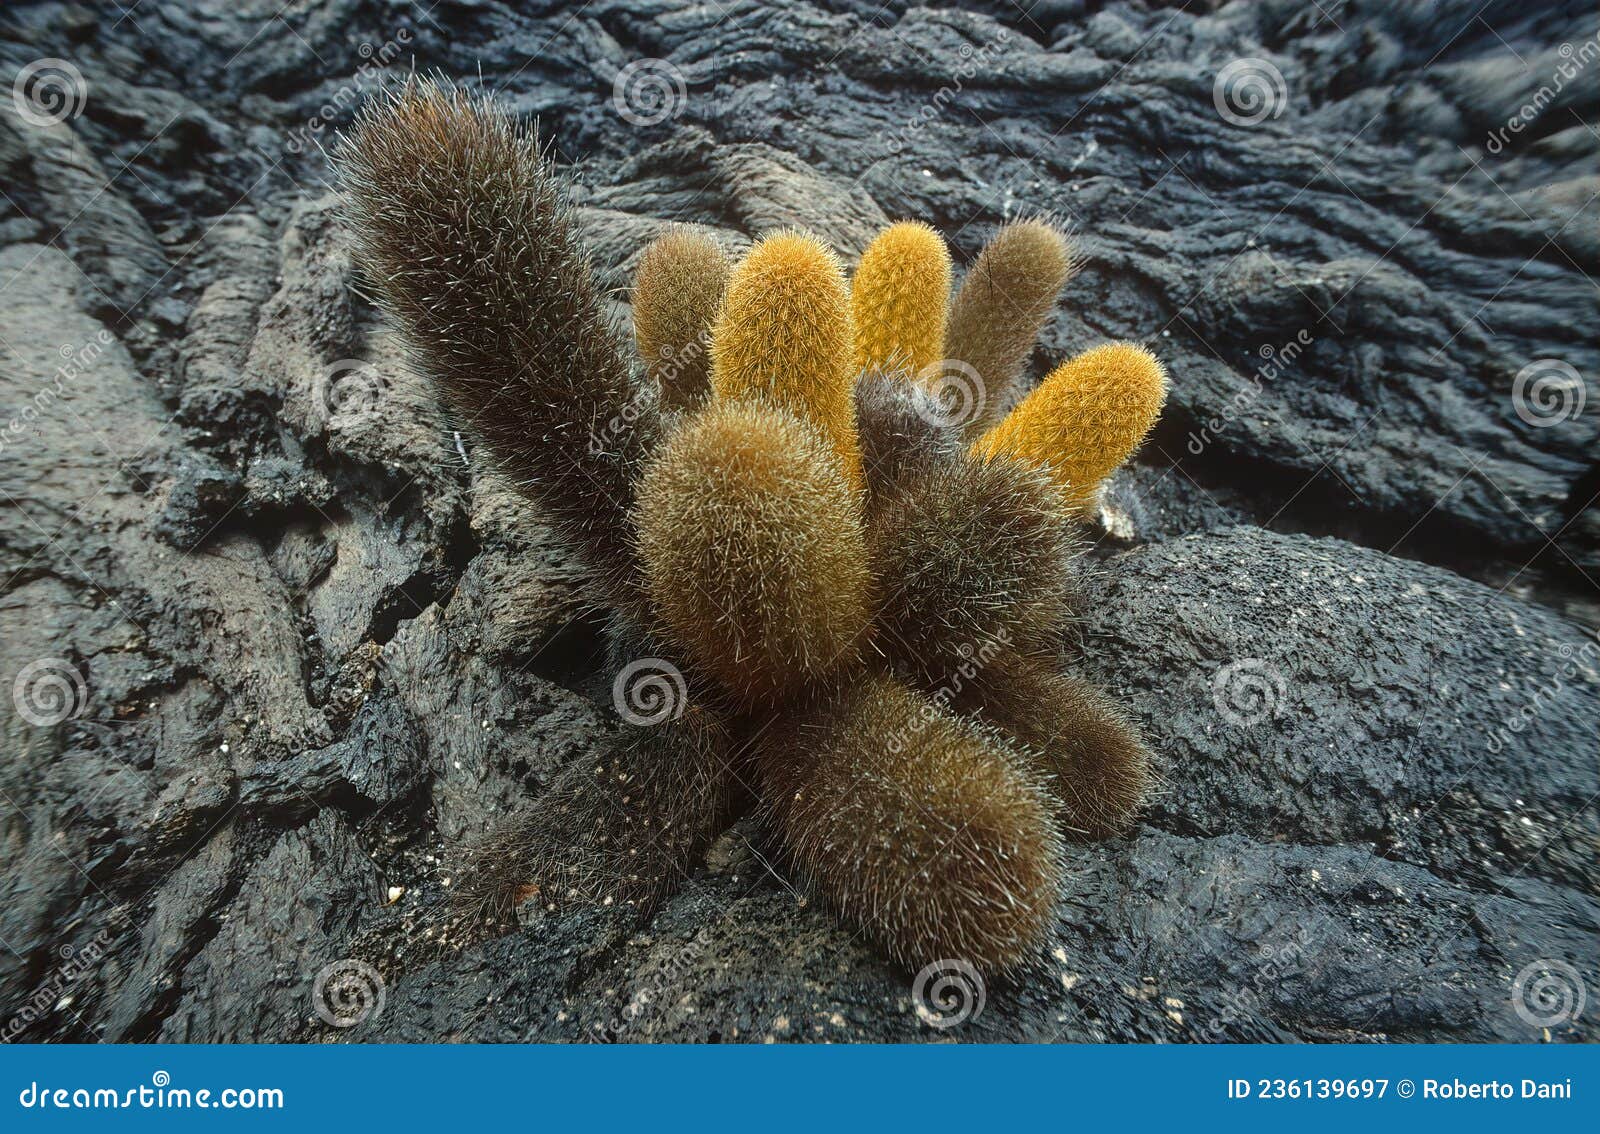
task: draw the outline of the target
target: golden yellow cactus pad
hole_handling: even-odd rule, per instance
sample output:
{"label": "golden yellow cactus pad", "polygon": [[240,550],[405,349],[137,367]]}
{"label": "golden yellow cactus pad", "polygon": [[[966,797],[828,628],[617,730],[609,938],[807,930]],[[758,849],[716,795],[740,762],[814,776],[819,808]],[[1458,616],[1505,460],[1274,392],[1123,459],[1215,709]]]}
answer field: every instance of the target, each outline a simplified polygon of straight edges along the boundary
{"label": "golden yellow cactus pad", "polygon": [[854,422],[852,334],[848,293],[838,258],[814,236],[787,230],[760,240],[732,273],[713,337],[711,382],[717,395],[724,399],[764,398],[814,425],[833,445],[848,484],[860,485],[860,457]]}
{"label": "golden yellow cactus pad", "polygon": [[879,233],[863,254],[852,283],[851,308],[855,329],[855,368],[906,369],[915,374],[942,358],[951,278],[951,259],[943,238],[928,225],[918,222],[901,222]]}
{"label": "golden yellow cactus pad", "polygon": [[1089,507],[1106,477],[1134,451],[1149,431],[1164,404],[1167,386],[1166,370],[1150,351],[1133,343],[1112,343],[1088,350],[1055,368],[1006,418],[982,436],[972,449],[980,457],[1010,456],[1041,467],[1060,485],[1074,507]]}

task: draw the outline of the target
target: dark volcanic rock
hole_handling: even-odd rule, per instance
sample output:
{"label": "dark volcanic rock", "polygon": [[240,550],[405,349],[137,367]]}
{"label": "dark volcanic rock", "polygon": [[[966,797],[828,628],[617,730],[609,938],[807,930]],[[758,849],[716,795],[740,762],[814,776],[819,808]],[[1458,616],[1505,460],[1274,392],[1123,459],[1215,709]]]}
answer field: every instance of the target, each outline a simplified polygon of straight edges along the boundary
{"label": "dark volcanic rock", "polygon": [[[1594,1014],[1541,1028],[1513,990],[1528,965],[1568,964],[1595,991],[1600,640],[1600,509],[1596,89],[1561,70],[1595,35],[1592,7],[1575,0],[1190,4],[979,3],[962,12],[905,5],[601,0],[587,6],[332,0],[311,4],[10,4],[0,16],[0,78],[53,62],[64,100],[28,117],[0,98],[0,841],[0,998],[5,1038],[146,1040],[1587,1039]],[[573,760],[594,759],[612,728],[602,628],[573,561],[439,408],[361,292],[320,146],[384,80],[417,66],[490,88],[540,125],[563,164],[619,317],[638,250],[671,220],[710,225],[733,249],[775,226],[803,223],[852,256],[887,218],[922,217],[948,233],[963,263],[1006,218],[1046,211],[1075,228],[1085,259],[1032,367],[1114,335],[1148,341],[1174,376],[1166,419],[1109,493],[1073,663],[1128,702],[1157,749],[1163,785],[1134,832],[1076,849],[1053,948],[1032,972],[986,987],[983,1010],[956,1028],[932,1027],[911,984],[791,887],[758,826],[744,819],[713,846],[687,887],[642,923],[618,909],[532,911],[497,937],[456,923],[449,901],[461,846]],[[382,1010],[342,1029],[316,1013],[319,973],[359,963],[383,986]]]}
{"label": "dark volcanic rock", "polygon": [[1595,760],[1574,760],[1600,738],[1600,639],[1548,614],[1451,575],[1331,540],[1308,541],[1239,527],[1217,535],[1188,537],[1114,558],[1102,566],[1085,631],[1088,664],[1116,688],[1161,709],[1149,718],[1150,737],[1166,757],[1168,784],[1151,809],[1154,822],[1206,838],[1231,833],[1323,843],[1353,841],[1446,875],[1487,882],[1518,868],[1579,889],[1600,883],[1593,852],[1600,817],[1585,806],[1599,788]]}
{"label": "dark volcanic rock", "polygon": [[[1591,946],[1600,924],[1595,856],[1600,771],[1592,755],[1600,727],[1600,639],[1544,612],[1449,574],[1341,543],[1240,529],[1127,551],[1096,575],[1081,667],[1132,706],[1158,755],[1163,784],[1143,825],[1127,838],[1073,850],[1064,913],[1048,965],[1018,981],[989,988],[984,1014],[952,1035],[987,1039],[1522,1040],[1539,1037],[1515,1011],[1509,987],[1527,963],[1566,958],[1591,986],[1599,978]],[[483,1038],[750,1040],[931,1038],[902,979],[746,852],[713,853],[703,876],[585,978],[497,999],[467,1036]],[[515,988],[527,959],[498,941],[399,979],[393,1003],[474,997],[464,987]],[[590,921],[543,919],[521,930],[526,947],[541,958],[593,948]],[[413,1022],[397,1017],[373,1036],[424,1038]]]}

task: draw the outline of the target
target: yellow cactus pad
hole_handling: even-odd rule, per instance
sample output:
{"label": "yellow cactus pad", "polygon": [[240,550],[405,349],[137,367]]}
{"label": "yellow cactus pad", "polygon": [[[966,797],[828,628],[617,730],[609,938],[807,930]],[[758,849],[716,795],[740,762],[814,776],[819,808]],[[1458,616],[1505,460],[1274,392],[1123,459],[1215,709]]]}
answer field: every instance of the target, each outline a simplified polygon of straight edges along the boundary
{"label": "yellow cactus pad", "polygon": [[853,488],[861,484],[859,445],[855,431],[853,393],[853,345],[848,293],[839,260],[817,238],[803,232],[787,231],[771,235],[758,242],[732,274],[712,341],[712,387],[724,399],[765,398],[811,423],[823,433],[835,449],[847,481]]}
{"label": "yellow cactus pad", "polygon": [[855,368],[908,369],[915,374],[942,358],[951,278],[951,259],[943,238],[932,228],[919,222],[901,222],[886,229],[876,237],[861,257],[851,288],[851,308],[855,329]]}
{"label": "yellow cactus pad", "polygon": [[1115,343],[1093,348],[1060,365],[1001,422],[976,441],[972,452],[980,457],[1010,456],[1044,468],[1066,493],[1070,505],[1085,509],[1093,503],[1105,478],[1131,454],[1152,427],[1164,403],[1167,387],[1166,369],[1150,351],[1133,343]]}

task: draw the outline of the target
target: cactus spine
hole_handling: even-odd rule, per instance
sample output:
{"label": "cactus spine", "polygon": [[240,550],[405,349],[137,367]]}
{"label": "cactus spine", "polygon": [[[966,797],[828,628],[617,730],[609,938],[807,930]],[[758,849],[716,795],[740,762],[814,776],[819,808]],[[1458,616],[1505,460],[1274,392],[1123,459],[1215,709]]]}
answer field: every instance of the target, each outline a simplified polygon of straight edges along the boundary
{"label": "cactus spine", "polygon": [[635,338],[640,354],[652,379],[659,385],[663,406],[684,411],[698,405],[709,393],[711,334],[726,291],[730,265],[720,246],[705,233],[677,225],[645,248],[637,268],[633,296]]}
{"label": "cactus spine", "polygon": [[863,254],[851,285],[851,311],[855,334],[855,369],[902,368],[915,375],[942,359],[951,275],[950,255],[941,236],[930,227],[917,221],[892,225],[877,236]]}
{"label": "cactus spine", "polygon": [[754,757],[770,816],[796,865],[841,915],[909,969],[943,958],[958,958],[990,971],[1007,970],[1028,960],[1044,943],[1054,918],[1063,866],[1049,799],[997,735],[940,709],[888,676],[874,675],[848,686],[764,732]]}
{"label": "cactus spine", "polygon": [[746,703],[774,702],[858,659],[868,625],[871,577],[858,507],[823,436],[801,420],[763,401],[714,402],[673,432],[643,476],[637,513],[640,551],[653,608],[690,660]]}
{"label": "cactus spine", "polygon": [[408,339],[414,355],[454,411],[483,438],[495,460],[535,501],[598,576],[611,602],[633,603],[635,571],[627,520],[636,481],[660,427],[655,398],[629,371],[616,330],[602,314],[600,292],[553,171],[525,132],[503,110],[441,83],[419,78],[363,112],[335,154],[346,185],[358,259]]}
{"label": "cactus spine", "polygon": [[860,485],[860,457],[854,426],[852,340],[848,295],[838,258],[813,236],[798,232],[779,232],[758,242],[732,273],[713,337],[712,385],[720,398],[763,397],[817,427],[831,443],[848,484]]}
{"label": "cactus spine", "polygon": [[1066,238],[1048,224],[1038,220],[1013,223],[1002,228],[986,246],[967,273],[953,301],[945,338],[945,357],[963,361],[976,371],[985,393],[982,409],[968,424],[969,437],[975,437],[1001,418],[1014,399],[1027,360],[1060,292],[1076,266],[1073,251]]}
{"label": "cactus spine", "polygon": [[1054,478],[1075,510],[1093,507],[1104,479],[1134,451],[1147,434],[1164,404],[1167,382],[1165,369],[1150,351],[1135,344],[1115,343],[1093,348],[1060,365],[1000,423],[986,433],[973,448],[982,457],[1009,456],[1037,466]]}

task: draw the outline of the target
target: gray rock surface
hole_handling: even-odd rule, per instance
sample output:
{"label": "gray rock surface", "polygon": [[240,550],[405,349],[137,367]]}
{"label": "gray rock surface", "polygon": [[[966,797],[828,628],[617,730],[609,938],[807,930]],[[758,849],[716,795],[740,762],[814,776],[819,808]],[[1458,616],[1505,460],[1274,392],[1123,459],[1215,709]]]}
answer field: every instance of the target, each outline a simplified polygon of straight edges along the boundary
{"label": "gray rock surface", "polygon": [[[9,83],[36,60],[69,62],[69,116],[40,124],[0,97],[0,846],[0,1032],[9,1038],[137,1040],[611,1039],[784,1040],[1574,1040],[1594,1038],[1600,773],[1600,559],[1595,84],[1552,79],[1600,29],[1583,3],[1099,3],[974,4],[967,12],[872,4],[411,4],[350,0],[291,6],[233,3],[24,5],[0,12],[0,75]],[[687,887],[641,923],[614,909],[538,913],[499,936],[463,929],[448,912],[457,851],[571,760],[593,758],[613,726],[601,628],[574,563],[442,414],[361,292],[318,145],[382,79],[416,64],[500,90],[570,164],[599,267],[620,298],[638,249],[669,220],[712,225],[734,246],[778,224],[807,224],[850,255],[888,218],[919,216],[946,230],[964,261],[1005,218],[1048,211],[1077,228],[1085,259],[1033,368],[1111,335],[1150,341],[1175,379],[1163,426],[1110,492],[1072,663],[1126,700],[1156,748],[1164,783],[1136,830],[1107,844],[1076,848],[1055,945],[1032,972],[986,987],[983,1010],[955,1028],[932,1027],[899,973],[794,889],[749,819],[718,840]],[[316,1013],[318,974],[343,961],[368,964],[383,988],[383,1010],[347,1029]],[[1542,1027],[1518,976],[1560,961],[1589,989],[1588,1013]],[[1239,59],[1282,76],[1260,122],[1230,121],[1214,99],[1218,74]],[[1499,136],[1524,105],[1537,107],[1525,131]]]}

